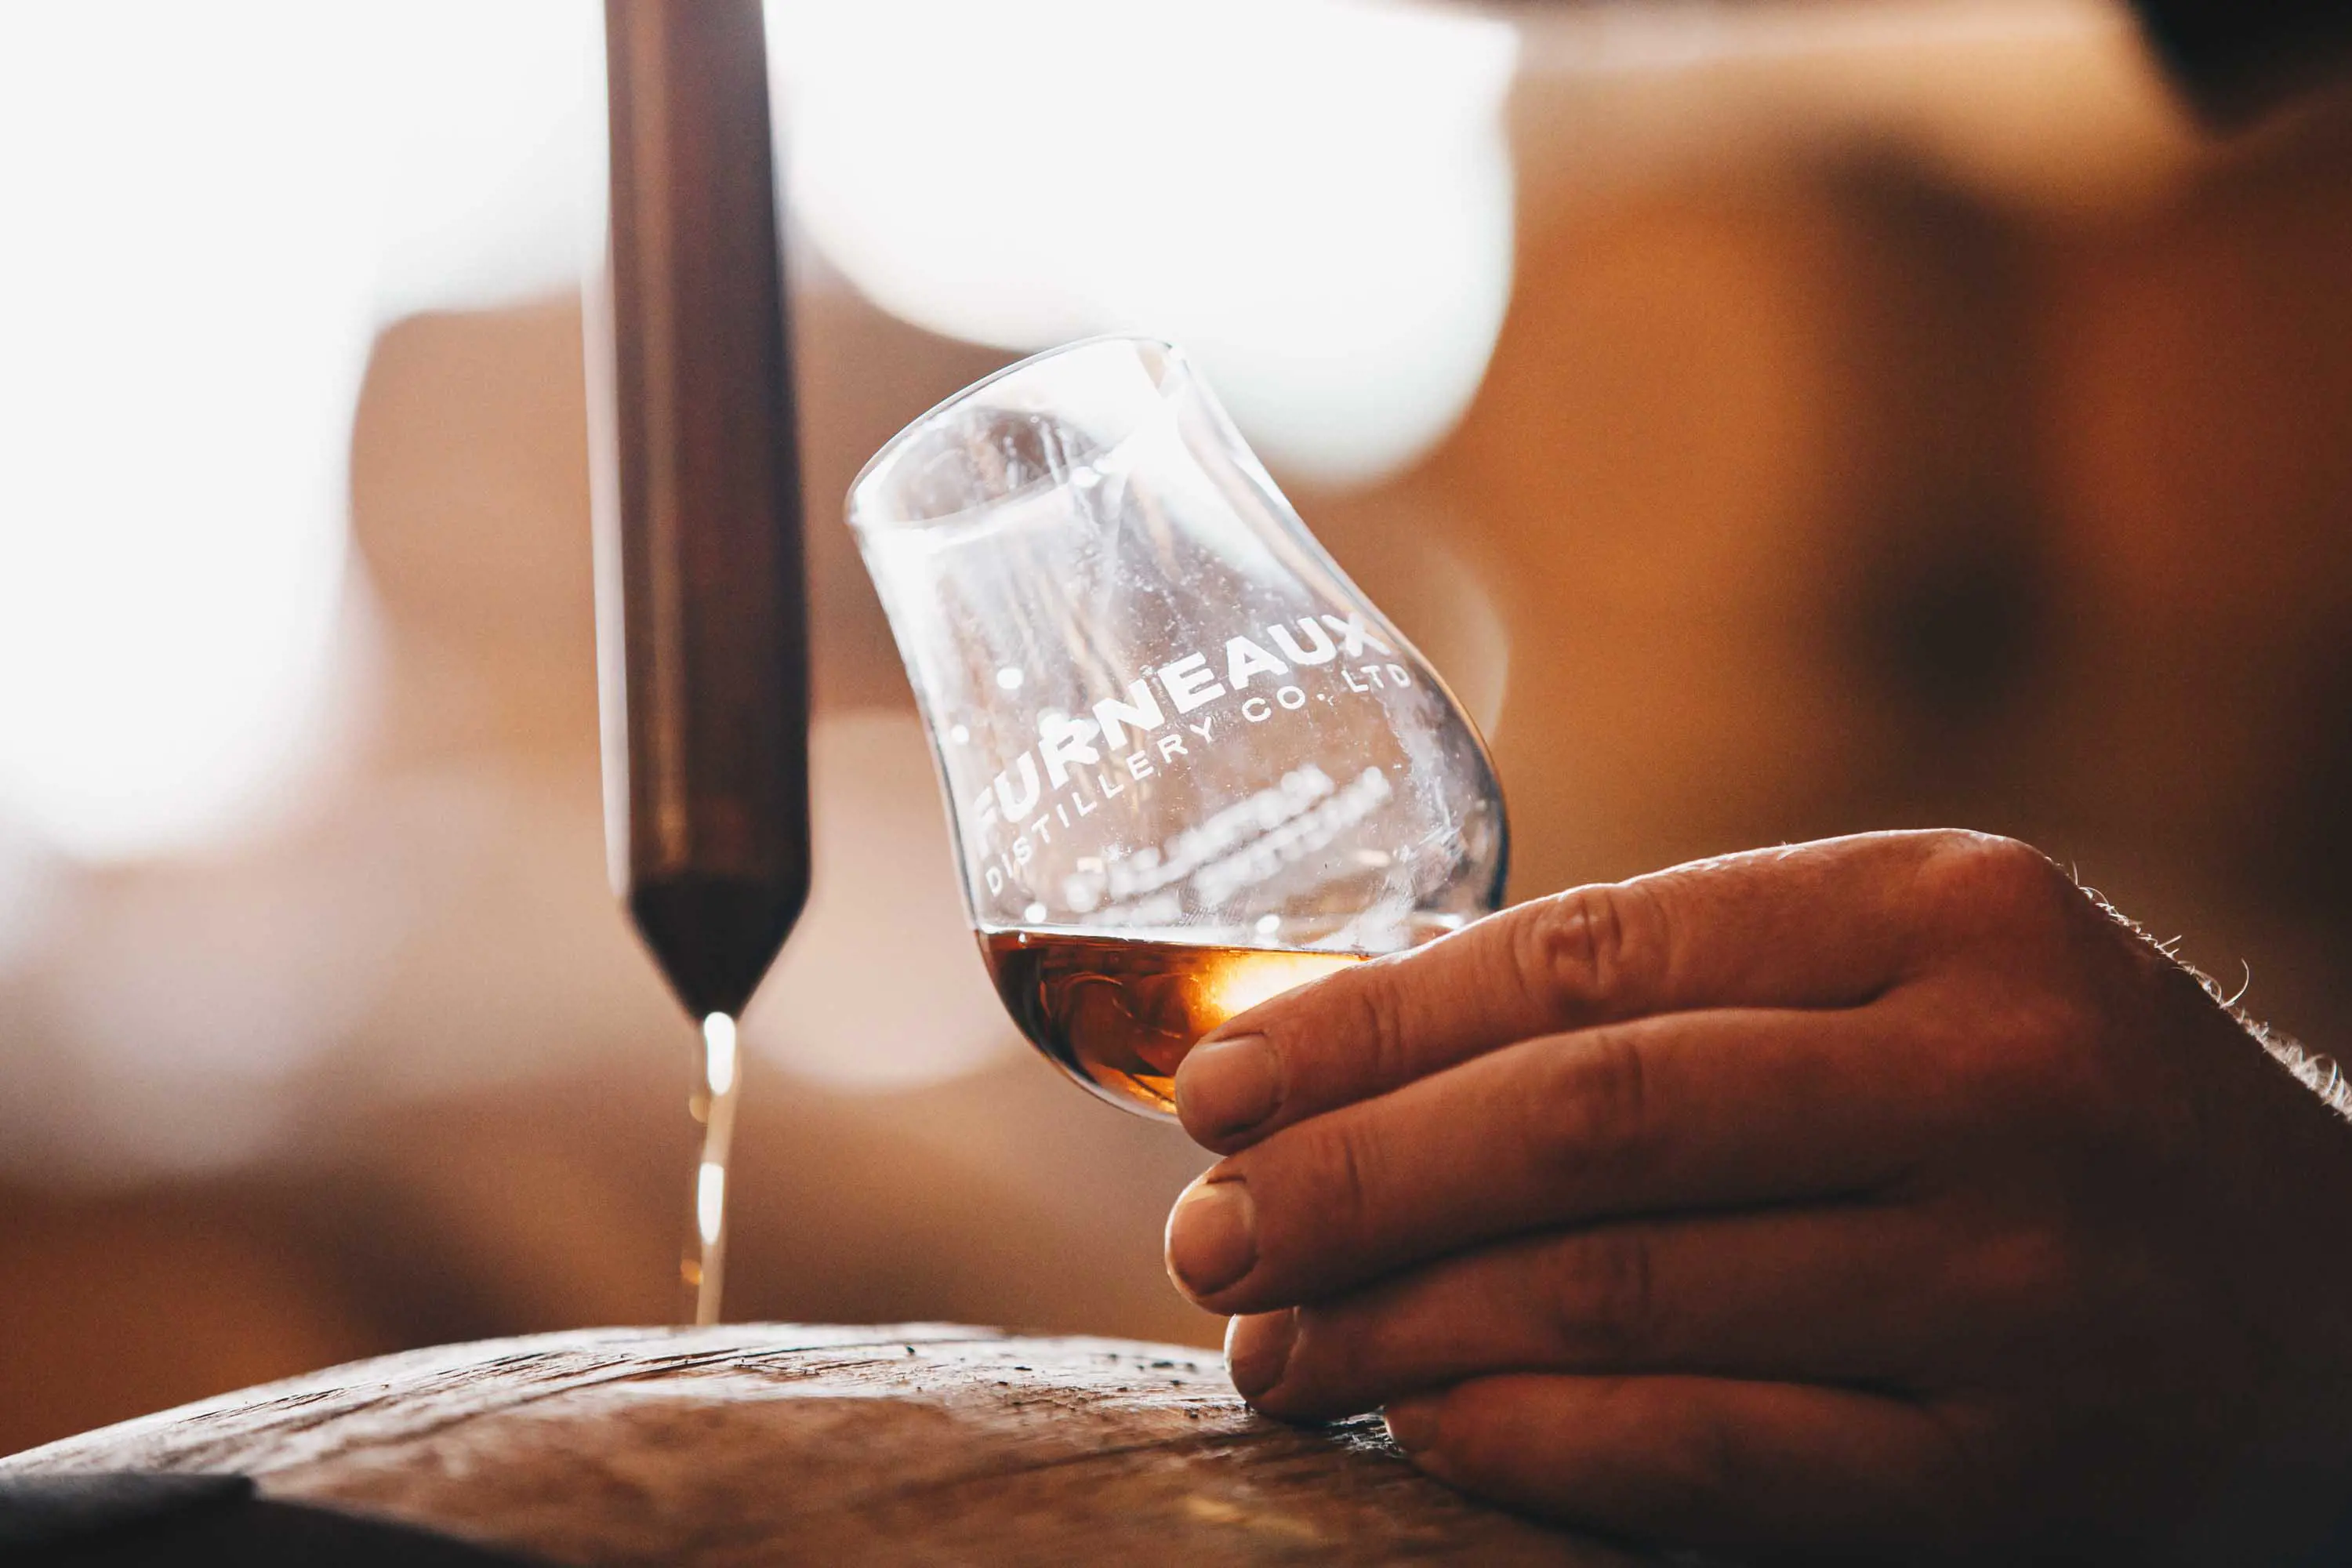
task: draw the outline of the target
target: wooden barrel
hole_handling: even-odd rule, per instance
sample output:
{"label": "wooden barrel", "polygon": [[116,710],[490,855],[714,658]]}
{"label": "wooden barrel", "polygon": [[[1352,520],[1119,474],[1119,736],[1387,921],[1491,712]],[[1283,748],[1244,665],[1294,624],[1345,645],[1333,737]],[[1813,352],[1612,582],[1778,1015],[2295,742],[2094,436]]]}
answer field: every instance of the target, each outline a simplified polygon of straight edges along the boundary
{"label": "wooden barrel", "polygon": [[601,1330],[442,1347],[351,1364],[104,1428],[0,1460],[0,1479],[78,1472],[237,1472],[256,1478],[265,1497],[365,1513],[562,1563],[684,1565],[868,1562],[944,1563],[1423,1562],[1624,1565],[1641,1559],[1477,1504],[1415,1473],[1387,1442],[1376,1417],[1303,1430],[1257,1418],[1234,1399],[1215,1356],[1178,1347],[1106,1339],[1017,1337],[953,1325]]}

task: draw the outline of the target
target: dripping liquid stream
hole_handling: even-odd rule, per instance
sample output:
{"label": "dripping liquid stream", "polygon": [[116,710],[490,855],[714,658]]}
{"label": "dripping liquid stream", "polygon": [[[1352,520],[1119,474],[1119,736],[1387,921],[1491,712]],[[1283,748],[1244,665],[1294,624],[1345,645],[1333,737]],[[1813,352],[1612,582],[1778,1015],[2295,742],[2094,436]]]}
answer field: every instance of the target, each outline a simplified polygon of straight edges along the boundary
{"label": "dripping liquid stream", "polygon": [[728,1178],[740,1077],[735,1019],[716,1011],[704,1018],[700,1080],[689,1107],[706,1129],[691,1194],[691,1216],[680,1269],[694,1324],[708,1325],[719,1321],[725,1278]]}

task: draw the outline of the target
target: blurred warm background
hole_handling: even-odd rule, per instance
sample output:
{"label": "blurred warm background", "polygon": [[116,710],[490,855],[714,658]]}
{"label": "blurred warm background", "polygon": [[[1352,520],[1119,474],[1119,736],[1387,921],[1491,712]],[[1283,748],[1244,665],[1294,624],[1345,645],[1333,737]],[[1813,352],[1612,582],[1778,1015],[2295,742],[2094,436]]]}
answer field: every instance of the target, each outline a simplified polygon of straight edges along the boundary
{"label": "blurred warm background", "polygon": [[[1320,534],[1489,724],[1511,801],[1520,897],[1719,850],[1864,827],[1957,822],[2032,837],[2318,1049],[2352,1044],[2352,113],[2320,105],[2219,141],[2178,109],[2121,11],[2090,0],[1406,6],[1329,0],[771,0],[788,157],[816,637],[816,895],[751,1014],[731,1313],[799,1319],[950,1318],[1209,1342],[1218,1331],[1158,1277],[1163,1205],[1202,1162],[1172,1130],[1109,1112],[1030,1058],[995,1006],[962,926],[937,800],[898,665],[837,512],[856,466],[907,418],[1014,353],[1106,328],[1153,329],[1189,345]],[[688,1163],[692,1040],[604,885],[576,281],[596,229],[596,8],[587,0],[152,4],[0,9],[0,1451],[262,1378],[420,1342],[667,1314]]]}

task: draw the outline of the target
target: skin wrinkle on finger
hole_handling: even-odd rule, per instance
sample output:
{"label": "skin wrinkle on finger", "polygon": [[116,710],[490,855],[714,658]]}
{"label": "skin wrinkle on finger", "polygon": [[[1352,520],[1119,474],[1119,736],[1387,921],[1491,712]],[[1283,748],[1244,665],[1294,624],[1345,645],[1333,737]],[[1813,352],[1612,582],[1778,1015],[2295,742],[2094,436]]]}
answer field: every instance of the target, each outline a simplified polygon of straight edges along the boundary
{"label": "skin wrinkle on finger", "polygon": [[[1554,1291],[1554,1331],[1563,1342],[1572,1342],[1580,1334],[1594,1342],[1597,1361],[1618,1367],[1655,1351],[1670,1335],[1660,1317],[1661,1294],[1657,1289],[1650,1232],[1637,1226],[1615,1226],[1594,1232],[1587,1239],[1588,1260],[1581,1279]],[[1581,1312],[1565,1310],[1572,1304],[1582,1306]]]}
{"label": "skin wrinkle on finger", "polygon": [[[1400,1008],[1381,1005],[1383,993],[1370,983],[1351,992],[1360,1011],[1360,1024],[1354,1031],[1342,1031],[1342,1036],[1366,1039],[1372,1083],[1391,1084],[1408,1081],[1420,1068],[1408,1054],[1405,1034],[1399,1018]],[[1410,955],[1400,952],[1381,962],[1387,966],[1379,972],[1380,979],[1390,979]],[[1294,1078],[1290,1055],[1277,1042],[1276,1048],[1285,1058],[1278,1075],[1287,1089]]]}
{"label": "skin wrinkle on finger", "polygon": [[1596,885],[1568,891],[1537,907],[1537,915],[1518,923],[1511,952],[1520,987],[1545,1003],[1549,1016],[1544,1021],[1553,1029],[1570,1027],[1580,1015],[1597,1016],[1613,1004],[1638,1010],[1642,1004],[1628,994],[1630,977],[1641,972],[1629,958],[1624,904],[1636,899],[1654,910],[1656,900],[1613,885]]}
{"label": "skin wrinkle on finger", "polygon": [[1654,1181],[1660,1152],[1656,1142],[1663,1131],[1656,1122],[1645,1058],[1635,1037],[1624,1031],[1603,1029],[1587,1035],[1589,1049],[1531,1050],[1536,1068],[1529,1091],[1516,1098],[1520,1140],[1563,1182],[1590,1181],[1596,1169],[1628,1185],[1639,1186],[1645,1176]]}
{"label": "skin wrinkle on finger", "polygon": [[1344,1222],[1347,1231],[1360,1235],[1374,1228],[1382,1218],[1381,1207],[1374,1200],[1369,1173],[1374,1163],[1367,1149],[1367,1138],[1359,1127],[1345,1128],[1334,1142],[1339,1157],[1336,1213],[1331,1217]]}

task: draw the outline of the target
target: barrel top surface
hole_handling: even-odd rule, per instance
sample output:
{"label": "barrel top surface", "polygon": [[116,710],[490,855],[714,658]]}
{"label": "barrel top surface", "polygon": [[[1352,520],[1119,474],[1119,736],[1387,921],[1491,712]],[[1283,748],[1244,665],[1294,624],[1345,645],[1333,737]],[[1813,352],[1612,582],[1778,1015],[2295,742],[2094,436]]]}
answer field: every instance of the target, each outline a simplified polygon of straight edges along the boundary
{"label": "barrel top surface", "polygon": [[1398,1561],[1631,1565],[1644,1559],[1481,1506],[1418,1474],[1392,1449],[1375,1416],[1306,1430],[1261,1419],[1235,1400],[1215,1356],[1184,1347],[1085,1337],[1022,1337],[954,1325],[768,1326],[587,1331],[434,1348],[351,1364],[166,1411],[0,1459],[0,1475],[90,1470],[236,1471],[255,1476],[267,1494],[371,1512],[567,1563],[768,1564],[820,1562],[966,1563]]}

